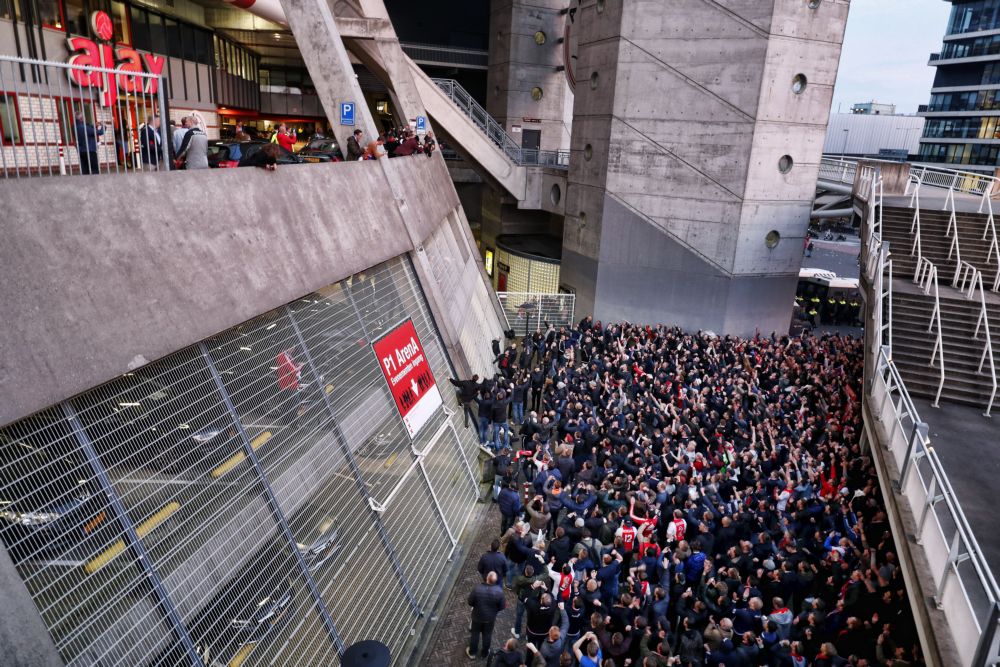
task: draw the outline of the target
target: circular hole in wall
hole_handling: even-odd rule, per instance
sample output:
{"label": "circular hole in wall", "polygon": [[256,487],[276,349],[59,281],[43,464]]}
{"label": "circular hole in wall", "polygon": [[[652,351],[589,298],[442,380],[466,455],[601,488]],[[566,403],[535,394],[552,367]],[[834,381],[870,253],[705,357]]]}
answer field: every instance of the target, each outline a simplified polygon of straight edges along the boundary
{"label": "circular hole in wall", "polygon": [[534,33],[534,40],[537,45],[543,45],[546,41],[547,37],[545,32],[539,30]]}
{"label": "circular hole in wall", "polygon": [[592,145],[588,143],[585,147],[583,153],[585,161],[590,161],[593,156],[593,149]]}
{"label": "circular hole in wall", "polygon": [[800,73],[796,75],[793,79],[792,84],[792,89],[795,94],[801,94],[806,89],[807,83],[807,79],[805,75]]}
{"label": "circular hole in wall", "polygon": [[541,87],[536,86],[531,89],[531,96],[533,100],[538,101],[542,99],[543,95],[543,91]]}
{"label": "circular hole in wall", "polygon": [[550,200],[553,205],[558,205],[561,199],[561,190],[558,184],[553,184],[550,190]]}
{"label": "circular hole in wall", "polygon": [[779,170],[782,174],[786,174],[790,172],[794,164],[793,158],[789,155],[784,155],[779,158],[778,166]]}
{"label": "circular hole in wall", "polygon": [[596,90],[599,82],[599,75],[596,71],[591,74],[590,79],[590,88]]}
{"label": "circular hole in wall", "polygon": [[770,230],[765,237],[765,244],[768,249],[772,249],[776,247],[779,243],[781,239],[780,234],[777,230]]}
{"label": "circular hole in wall", "polygon": [[808,8],[811,9],[815,9],[819,7],[821,3],[821,0],[808,0]]}

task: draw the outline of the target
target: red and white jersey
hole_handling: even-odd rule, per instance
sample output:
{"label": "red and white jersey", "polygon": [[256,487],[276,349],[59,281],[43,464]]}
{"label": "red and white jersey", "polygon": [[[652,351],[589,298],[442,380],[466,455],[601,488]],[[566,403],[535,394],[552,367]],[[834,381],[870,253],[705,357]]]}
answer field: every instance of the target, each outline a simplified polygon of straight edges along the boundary
{"label": "red and white jersey", "polygon": [[668,540],[678,542],[684,539],[687,524],[683,518],[674,518],[668,526],[667,531]]}
{"label": "red and white jersey", "polygon": [[635,547],[637,534],[635,528],[632,526],[625,525],[620,527],[617,533],[622,539],[624,548],[626,552],[633,552]]}

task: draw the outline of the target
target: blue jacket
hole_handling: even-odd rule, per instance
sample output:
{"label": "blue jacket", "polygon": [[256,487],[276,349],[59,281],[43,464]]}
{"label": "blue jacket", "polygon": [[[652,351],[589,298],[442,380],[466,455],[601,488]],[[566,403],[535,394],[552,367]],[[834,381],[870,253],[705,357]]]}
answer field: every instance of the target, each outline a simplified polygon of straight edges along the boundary
{"label": "blue jacket", "polygon": [[97,137],[104,134],[104,130],[103,126],[99,129],[83,120],[77,120],[75,123],[75,131],[78,150],[82,152],[97,152]]}
{"label": "blue jacket", "polygon": [[497,502],[501,514],[507,517],[513,517],[519,514],[522,510],[522,504],[520,495],[516,490],[505,488],[499,492]]}

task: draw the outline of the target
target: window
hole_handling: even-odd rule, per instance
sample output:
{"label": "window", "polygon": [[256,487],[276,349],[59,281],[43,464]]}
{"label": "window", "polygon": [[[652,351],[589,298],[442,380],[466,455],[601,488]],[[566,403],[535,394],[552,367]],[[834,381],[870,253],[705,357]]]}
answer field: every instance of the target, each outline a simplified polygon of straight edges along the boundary
{"label": "window", "polygon": [[58,112],[61,140],[64,145],[73,145],[77,144],[75,130],[76,114],[83,110],[85,121],[90,124],[95,124],[95,111],[93,102],[73,99],[61,99],[58,103]]}
{"label": "window", "polygon": [[117,0],[111,1],[111,16],[114,28],[114,39],[117,43],[126,44],[131,44],[131,39],[126,4]]}
{"label": "window", "polygon": [[147,12],[134,6],[130,7],[131,17],[131,25],[133,41],[132,43],[136,48],[148,51],[152,51],[150,38]]}
{"label": "window", "polygon": [[20,118],[17,101],[14,95],[0,93],[0,144],[7,145],[21,144]]}
{"label": "window", "polygon": [[61,30],[65,30],[65,25],[59,0],[37,0],[37,6],[40,23],[41,21],[42,26]]}
{"label": "window", "polygon": [[7,19],[20,19],[20,9],[18,4],[18,0],[10,0],[9,2],[5,1],[0,1],[0,18]]}
{"label": "window", "polygon": [[182,47],[182,56],[185,60],[192,61],[196,61],[195,31],[189,24],[180,24]]}
{"label": "window", "polygon": [[90,36],[90,32],[88,24],[88,18],[84,0],[63,0],[66,23],[66,29],[68,33],[84,36]]}

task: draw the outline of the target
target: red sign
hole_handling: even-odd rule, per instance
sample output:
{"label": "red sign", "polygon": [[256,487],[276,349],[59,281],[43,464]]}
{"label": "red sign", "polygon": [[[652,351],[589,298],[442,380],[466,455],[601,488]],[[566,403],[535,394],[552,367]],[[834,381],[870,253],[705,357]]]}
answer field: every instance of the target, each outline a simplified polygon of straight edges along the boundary
{"label": "red sign", "polygon": [[416,333],[412,321],[408,319],[393,330],[376,341],[372,345],[397,407],[411,438],[415,437],[443,402],[437,387],[430,367]]}
{"label": "red sign", "polygon": [[[127,46],[113,46],[109,44],[101,44],[83,37],[71,37],[67,39],[69,51],[74,54],[68,60],[69,64],[84,67],[100,67],[119,70],[121,74],[113,74],[75,69],[68,69],[70,81],[82,87],[95,87],[101,90],[100,101],[103,106],[112,106],[120,90],[126,94],[135,93],[155,94],[158,90],[159,78],[165,64],[165,57],[140,52]],[[110,17],[103,12],[94,12],[91,17],[91,27],[102,40],[109,40],[114,33]],[[130,74],[145,71],[158,78],[138,77]]]}

